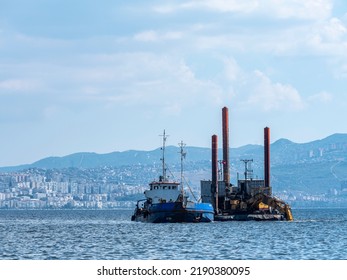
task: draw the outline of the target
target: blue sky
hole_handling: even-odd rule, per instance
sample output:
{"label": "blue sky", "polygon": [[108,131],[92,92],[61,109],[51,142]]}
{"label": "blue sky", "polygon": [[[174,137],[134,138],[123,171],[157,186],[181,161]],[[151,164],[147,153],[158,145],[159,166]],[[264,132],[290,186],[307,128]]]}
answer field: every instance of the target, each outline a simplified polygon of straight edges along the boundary
{"label": "blue sky", "polygon": [[190,146],[210,147],[211,134],[221,135],[221,110],[223,106],[229,107],[230,123],[230,146],[236,147],[248,144],[262,144],[264,126],[271,127],[271,143],[280,138],[287,138],[295,142],[305,142],[323,138],[334,133],[346,133],[347,105],[347,2],[342,0],[254,0],[242,1],[234,0],[130,1],[0,0],[0,166],[29,163],[48,156],[60,156],[83,151],[102,153],[129,150],[150,150],[160,146],[162,140],[158,137],[165,128],[169,135],[168,144],[175,145],[182,140]]}

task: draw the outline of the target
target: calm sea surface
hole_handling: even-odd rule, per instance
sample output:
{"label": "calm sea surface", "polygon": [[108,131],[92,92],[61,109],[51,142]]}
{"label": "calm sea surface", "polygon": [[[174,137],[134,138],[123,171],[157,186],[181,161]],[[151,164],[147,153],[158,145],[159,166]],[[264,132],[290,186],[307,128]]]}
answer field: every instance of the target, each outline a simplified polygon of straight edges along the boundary
{"label": "calm sea surface", "polygon": [[31,210],[27,211],[11,210],[0,210],[0,259],[57,259],[61,260],[110,259],[188,259],[192,260],[205,259],[283,259],[287,260],[318,259],[347,259],[347,209],[309,209],[297,210],[293,209],[295,222],[216,222],[205,224],[151,224],[130,222],[132,210]]}

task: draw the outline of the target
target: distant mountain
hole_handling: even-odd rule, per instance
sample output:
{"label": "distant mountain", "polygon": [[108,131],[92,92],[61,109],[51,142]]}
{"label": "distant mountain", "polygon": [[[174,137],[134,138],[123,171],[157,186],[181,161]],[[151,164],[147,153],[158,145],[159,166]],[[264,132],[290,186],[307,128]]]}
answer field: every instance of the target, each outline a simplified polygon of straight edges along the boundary
{"label": "distant mountain", "polygon": [[281,139],[275,142],[271,147],[272,181],[272,185],[276,185],[280,189],[294,189],[306,191],[310,193],[315,192],[325,192],[330,189],[335,189],[340,190],[341,186],[341,182],[347,180],[347,134],[334,134],[326,138],[302,144],[294,143],[285,139]]}
{"label": "distant mountain", "polygon": [[[323,139],[301,144],[292,142],[286,139],[280,139],[271,145],[271,177],[272,185],[279,189],[284,189],[293,188],[301,190],[308,190],[325,191],[330,188],[340,188],[340,182],[347,179],[347,134],[334,134]],[[60,169],[73,167],[86,169],[107,166],[119,167],[120,166],[157,164],[160,160],[161,156],[161,148],[150,151],[140,151],[132,150],[121,152],[114,152],[105,154],[87,153],[77,153],[61,157],[51,157],[45,158],[31,164],[0,168],[1,172],[16,171],[29,168]],[[240,159],[253,159],[253,166],[256,176],[263,177],[263,146],[259,145],[247,145],[237,148],[230,148],[230,154],[232,179],[236,180],[237,172],[242,176],[244,167]],[[199,163],[199,169],[202,165],[209,173],[211,154],[211,148],[186,147],[187,155],[186,163]],[[168,146],[166,149],[166,158],[168,164],[178,164],[179,160],[178,147]],[[222,158],[221,150],[219,150],[219,158]]]}
{"label": "distant mountain", "polygon": [[[0,167],[0,171],[4,172],[11,171],[16,171],[24,169],[32,168],[55,169],[59,169],[72,167],[79,168],[94,168],[104,166],[112,166],[116,167],[121,166],[136,165],[140,164],[144,165],[153,164],[160,161],[162,154],[161,148],[150,151],[142,151],[132,150],[121,152],[114,152],[105,154],[89,153],[87,152],[77,153],[61,157],[48,157],[35,162],[31,164],[27,164],[23,165],[6,167]],[[209,160],[210,149],[206,148],[188,147],[189,155],[189,160],[192,161]],[[178,162],[179,156],[177,147],[169,146],[166,149],[166,158],[168,162]]]}
{"label": "distant mountain", "polygon": [[[161,148],[150,151],[146,151],[130,150],[122,152],[114,152],[105,154],[89,153],[88,152],[76,153],[61,157],[49,157],[42,159],[30,164],[6,167],[0,167],[0,171],[15,171],[30,168],[59,169],[72,167],[79,168],[93,168],[103,166],[121,166],[139,164],[147,165],[159,162],[162,155]],[[341,158],[347,157],[347,134],[335,134],[323,139],[301,144],[292,142],[287,139],[279,139],[271,145],[271,161],[272,165],[294,164],[304,162],[311,162]],[[245,146],[230,149],[230,157],[231,161],[238,161],[242,158],[253,158],[255,162],[263,160],[263,146],[259,145],[245,145]],[[211,148],[190,147],[186,147],[187,155],[187,161],[210,161],[211,155]],[[178,147],[172,146],[166,147],[166,158],[168,162],[175,163],[179,161]],[[222,152],[219,148],[219,157],[222,158]]]}
{"label": "distant mountain", "polygon": [[339,157],[346,157],[347,147],[347,134],[334,134],[330,136],[323,139],[301,144],[295,143],[290,141],[286,139],[281,139],[277,141],[271,145],[272,156],[272,160],[274,164],[279,162],[294,163],[306,161],[318,161],[326,160],[335,159]]}

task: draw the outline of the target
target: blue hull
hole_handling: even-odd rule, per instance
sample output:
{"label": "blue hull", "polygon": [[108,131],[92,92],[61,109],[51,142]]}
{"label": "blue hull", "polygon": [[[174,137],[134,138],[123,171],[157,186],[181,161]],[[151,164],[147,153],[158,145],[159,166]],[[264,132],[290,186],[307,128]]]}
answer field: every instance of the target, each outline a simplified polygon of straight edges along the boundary
{"label": "blue hull", "polygon": [[131,220],[137,221],[153,223],[187,223],[208,222],[212,222],[214,219],[214,210],[211,204],[205,203],[194,203],[190,202],[184,207],[181,202],[171,202],[167,203],[163,203],[155,204],[150,205],[148,209],[143,209],[135,212]]}

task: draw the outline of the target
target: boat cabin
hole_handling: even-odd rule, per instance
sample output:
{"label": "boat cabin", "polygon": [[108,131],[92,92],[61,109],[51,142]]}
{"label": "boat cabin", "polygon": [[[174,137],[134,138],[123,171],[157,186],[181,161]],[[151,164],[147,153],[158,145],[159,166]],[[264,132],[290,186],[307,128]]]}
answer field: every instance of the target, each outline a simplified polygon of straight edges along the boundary
{"label": "boat cabin", "polygon": [[155,181],[149,184],[150,188],[150,189],[145,191],[145,195],[147,199],[151,199],[152,203],[157,203],[174,202],[178,200],[180,195],[181,195],[181,191],[179,187],[180,184],[175,182],[165,182],[159,181],[160,182]]}

